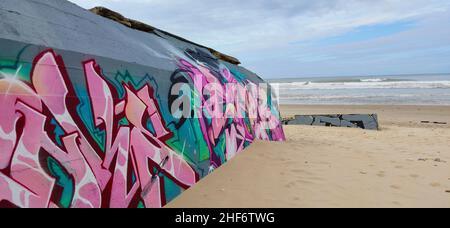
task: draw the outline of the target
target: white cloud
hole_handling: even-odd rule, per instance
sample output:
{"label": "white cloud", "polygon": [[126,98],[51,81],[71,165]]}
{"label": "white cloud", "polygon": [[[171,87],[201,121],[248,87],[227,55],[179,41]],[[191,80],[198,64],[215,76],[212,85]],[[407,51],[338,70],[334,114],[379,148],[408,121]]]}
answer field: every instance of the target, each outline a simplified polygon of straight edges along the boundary
{"label": "white cloud", "polygon": [[450,5],[449,1],[435,0],[383,0],[379,1],[363,0],[338,0],[334,1],[322,0],[312,1],[250,0],[245,1],[239,0],[218,1],[204,0],[189,1],[184,0],[71,0],[85,7],[91,7],[95,5],[103,5],[114,9],[129,17],[135,18],[169,31],[205,44],[233,52],[256,48],[263,48],[299,40],[308,40],[342,33],[360,26],[382,23],[388,23],[400,20],[423,17],[429,14],[448,9]]}
{"label": "white cloud", "polygon": [[[350,0],[298,0],[294,1],[278,0],[230,0],[224,1],[216,0],[70,0],[87,8],[99,5],[108,7],[129,17],[140,20],[167,31],[235,56],[246,62],[251,62],[254,69],[264,69],[259,72],[274,76],[275,66],[271,68],[255,54],[274,52],[273,56],[265,56],[266,59],[272,59],[280,63],[290,58],[297,56],[298,62],[306,58],[304,54],[294,52],[307,51],[321,52],[314,57],[309,58],[307,62],[324,60],[346,56],[350,59],[359,55],[348,54],[347,48],[358,48],[365,50],[377,47],[374,43],[365,43],[354,44],[350,47],[333,47],[333,49],[324,49],[316,47],[309,48],[301,48],[302,44],[306,45],[308,42],[346,33],[362,26],[393,23],[406,20],[424,21],[435,15],[448,14],[450,10],[450,0]],[[393,45],[404,42],[412,42],[414,46],[427,45],[426,41],[404,37],[386,38],[395,40],[383,41]],[[430,23],[418,23],[423,31],[434,33],[437,28]],[[297,63],[290,59],[292,66]],[[420,30],[414,35],[420,35]],[[390,49],[386,47],[390,52],[396,49]],[[305,53],[309,55],[316,53]]]}

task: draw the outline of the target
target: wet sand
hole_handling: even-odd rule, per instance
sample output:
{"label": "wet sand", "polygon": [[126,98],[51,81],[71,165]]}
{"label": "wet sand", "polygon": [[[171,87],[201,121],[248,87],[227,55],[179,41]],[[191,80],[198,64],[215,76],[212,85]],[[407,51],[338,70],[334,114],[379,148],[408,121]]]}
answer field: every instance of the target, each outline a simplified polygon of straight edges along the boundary
{"label": "wet sand", "polygon": [[[381,125],[381,131],[373,131],[357,129],[304,126],[285,126],[287,143],[258,142],[190,189],[167,206],[172,207],[206,208],[215,207],[248,207],[252,208],[269,207],[450,207],[450,168],[450,107],[426,106],[282,106],[282,115],[286,117],[298,114],[337,114],[378,113]],[[420,121],[447,122],[447,124],[424,124]]]}

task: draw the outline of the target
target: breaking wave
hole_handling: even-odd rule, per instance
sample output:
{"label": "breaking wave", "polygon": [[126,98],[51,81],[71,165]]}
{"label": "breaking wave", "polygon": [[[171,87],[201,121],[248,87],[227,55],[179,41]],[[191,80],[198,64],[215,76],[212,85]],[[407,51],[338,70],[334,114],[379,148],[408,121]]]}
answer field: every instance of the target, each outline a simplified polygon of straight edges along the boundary
{"label": "breaking wave", "polygon": [[450,88],[450,81],[390,81],[387,79],[361,79],[361,82],[301,82],[279,83],[272,83],[273,86],[278,87],[282,90],[295,90],[322,89],[326,90],[345,89],[435,89],[446,89]]}

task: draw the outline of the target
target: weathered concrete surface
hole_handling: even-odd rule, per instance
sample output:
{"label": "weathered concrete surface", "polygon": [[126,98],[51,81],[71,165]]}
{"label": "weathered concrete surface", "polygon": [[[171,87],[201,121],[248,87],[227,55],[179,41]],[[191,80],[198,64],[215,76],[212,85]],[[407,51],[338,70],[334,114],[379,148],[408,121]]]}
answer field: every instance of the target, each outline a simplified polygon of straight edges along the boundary
{"label": "weathered concrete surface", "polygon": [[[241,110],[241,115],[230,116],[212,116],[212,109],[207,107],[208,97],[202,95],[205,85],[215,83],[217,97],[226,104],[240,104],[239,98],[249,99],[245,104],[257,104],[260,100],[253,97],[252,92],[245,88],[264,82],[260,77],[244,68],[218,58],[207,48],[158,30],[139,25],[130,25],[147,31],[143,32],[92,13],[67,1],[59,0],[0,0],[0,147],[0,207],[162,207],[245,149],[256,140],[284,141],[284,136],[277,103],[272,94],[267,94],[267,108],[256,109],[255,118],[251,118],[248,110]],[[190,95],[187,100],[193,116],[179,117],[172,116],[172,110],[184,95]],[[243,89],[226,98],[223,92],[229,83]],[[183,94],[173,92],[181,82],[191,90]]]}
{"label": "weathered concrete surface", "polygon": [[292,120],[285,120],[284,123],[286,125],[304,125],[325,126],[342,127],[355,128],[359,128],[373,130],[379,130],[378,118],[377,114],[350,114],[348,115],[298,115]]}
{"label": "weathered concrete surface", "polygon": [[205,48],[209,50],[215,57],[224,61],[237,65],[242,64],[237,58],[224,54],[213,49],[196,43],[190,41],[183,38],[162,30],[156,28],[147,24],[131,19],[125,17],[119,13],[113,11],[103,7],[95,7],[89,10],[96,14],[109,19],[120,23],[130,28],[149,33],[158,31],[159,32],[185,42],[190,43],[199,47]]}

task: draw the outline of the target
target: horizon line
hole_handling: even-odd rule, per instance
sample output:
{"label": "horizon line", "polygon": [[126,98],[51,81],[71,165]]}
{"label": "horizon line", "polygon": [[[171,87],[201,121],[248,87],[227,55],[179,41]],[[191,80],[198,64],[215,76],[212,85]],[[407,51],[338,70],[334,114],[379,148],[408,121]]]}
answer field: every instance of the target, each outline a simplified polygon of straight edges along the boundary
{"label": "horizon line", "polygon": [[375,74],[371,75],[346,75],[326,76],[296,76],[290,77],[270,78],[266,78],[262,77],[266,80],[271,80],[290,79],[294,79],[313,78],[326,78],[345,77],[376,77],[395,76],[421,76],[442,75],[450,75],[450,72],[443,72],[441,73],[420,73],[406,74],[408,73],[402,74],[381,74],[379,75]]}

